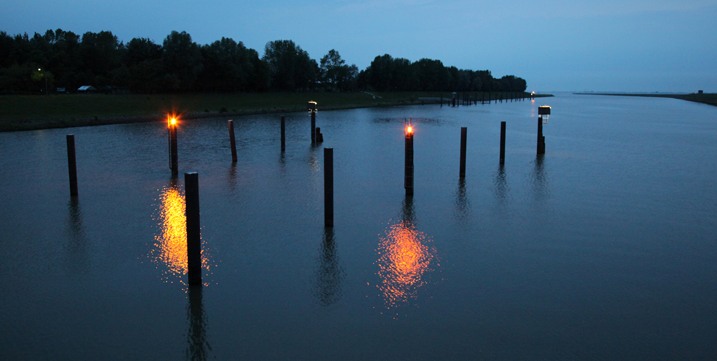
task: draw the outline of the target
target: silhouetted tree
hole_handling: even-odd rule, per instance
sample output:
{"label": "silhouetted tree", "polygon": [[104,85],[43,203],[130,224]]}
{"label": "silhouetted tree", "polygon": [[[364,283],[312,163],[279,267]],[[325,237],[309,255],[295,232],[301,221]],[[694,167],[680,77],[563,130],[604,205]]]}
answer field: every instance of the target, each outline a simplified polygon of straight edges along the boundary
{"label": "silhouetted tree", "polygon": [[124,62],[127,68],[128,74],[128,80],[127,85],[130,90],[134,92],[147,93],[161,91],[163,86],[164,70],[162,58],[162,47],[149,39],[143,38],[133,38],[127,45],[127,49]]}
{"label": "silhouetted tree", "polygon": [[80,70],[80,81],[86,84],[92,84],[96,86],[104,86],[112,84],[111,72],[120,66],[123,55],[124,47],[112,33],[108,31],[102,31],[98,33],[87,32],[83,34],[80,46],[81,65]]}
{"label": "silhouetted tree", "polygon": [[163,42],[163,53],[162,57],[165,74],[163,83],[166,90],[189,91],[194,89],[196,81],[203,68],[201,51],[198,45],[192,41],[191,36],[185,32],[172,31]]}
{"label": "silhouetted tree", "polygon": [[449,71],[446,68],[441,61],[437,60],[425,59],[425,58],[413,63],[414,70],[418,81],[418,90],[429,91],[438,91],[447,89],[450,81]]}
{"label": "silhouetted tree", "polygon": [[261,70],[256,69],[259,61],[258,54],[253,50],[246,48],[242,42],[237,43],[233,39],[227,38],[222,39],[202,48],[204,68],[200,78],[199,88],[206,90],[217,91],[241,91],[254,90],[258,87],[254,83],[257,78],[256,72]]}
{"label": "silhouetted tree", "polygon": [[527,84],[525,80],[521,78],[516,77],[512,75],[508,75],[502,77],[499,81],[503,90],[505,91],[518,92],[522,92],[526,90]]}
{"label": "silhouetted tree", "polygon": [[143,38],[134,38],[125,46],[110,31],[88,32],[81,37],[74,33],[57,29],[34,35],[23,34],[12,36],[0,31],[0,93],[24,92],[29,93],[42,93],[45,88],[64,87],[71,91],[82,85],[93,85],[99,88],[122,87],[135,92],[186,91],[263,91],[267,89],[286,91],[304,90],[316,87],[320,80],[323,89],[345,91],[360,88],[381,91],[444,91],[523,92],[526,88],[526,80],[510,74],[495,80],[489,70],[467,70],[444,66],[441,61],[426,58],[413,62],[387,54],[376,56],[369,66],[360,73],[355,65],[348,65],[336,49],[331,49],[320,61],[320,65],[291,40],[279,40],[266,43],[262,59],[257,52],[230,38],[223,38],[208,45],[200,46],[193,42],[191,36],[185,32],[172,31],[160,45]]}
{"label": "silhouetted tree", "polygon": [[317,82],[319,69],[316,61],[310,58],[307,52],[298,47],[293,41],[287,40],[277,40],[266,44],[263,60],[267,63],[270,76],[270,85],[272,89],[288,91],[306,89],[310,88]]}
{"label": "silhouetted tree", "polygon": [[48,57],[48,64],[45,66],[55,75],[55,86],[62,87],[68,89],[76,89],[79,85],[78,73],[82,64],[79,35],[71,32],[58,29],[54,31],[50,30],[46,32],[45,37],[51,47],[51,53]]}
{"label": "silhouetted tree", "polygon": [[320,71],[322,83],[326,89],[343,91],[355,89],[356,85],[356,78],[358,75],[358,68],[354,65],[347,65],[346,63],[341,57],[338,51],[331,49],[320,61]]}

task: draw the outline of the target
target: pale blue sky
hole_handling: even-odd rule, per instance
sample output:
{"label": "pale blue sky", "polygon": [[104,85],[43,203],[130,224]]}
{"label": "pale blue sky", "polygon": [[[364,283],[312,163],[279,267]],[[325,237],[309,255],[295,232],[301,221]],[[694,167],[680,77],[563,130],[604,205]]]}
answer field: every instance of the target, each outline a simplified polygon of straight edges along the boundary
{"label": "pale blue sky", "polygon": [[363,69],[378,55],[387,54],[415,61],[424,58],[439,59],[445,64],[467,69],[490,69],[495,77],[517,75],[527,80],[529,90],[678,91],[690,92],[699,89],[717,93],[717,0],[553,0],[533,1],[523,0],[487,1],[449,0],[445,1],[423,0],[297,0],[206,0],[120,0],[3,0],[0,6],[0,30],[12,34],[41,32],[59,28],[81,34],[87,31],[109,30],[126,42],[135,37],[147,37],[159,43],[173,30],[187,31],[196,43],[205,44],[228,36],[262,53],[267,41],[286,39],[293,40],[317,60],[331,49],[337,49],[345,60]]}

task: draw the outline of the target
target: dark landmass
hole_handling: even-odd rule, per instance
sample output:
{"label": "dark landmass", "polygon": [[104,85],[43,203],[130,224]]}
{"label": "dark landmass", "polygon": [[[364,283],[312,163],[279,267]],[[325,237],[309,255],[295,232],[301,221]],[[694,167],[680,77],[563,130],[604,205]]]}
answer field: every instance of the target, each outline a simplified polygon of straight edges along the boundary
{"label": "dark landmass", "polygon": [[[257,114],[284,114],[305,111],[309,100],[317,100],[319,111],[371,107],[381,107],[407,105],[438,104],[442,99],[447,105],[453,94],[446,92],[278,92],[272,93],[188,94],[155,94],[151,95],[129,94],[112,94],[12,95],[0,96],[0,131],[14,131],[141,122],[165,122],[168,114],[177,114],[183,119],[196,119],[216,117],[228,117]],[[458,94],[460,99],[477,101],[529,97],[529,93],[491,93],[472,92]],[[552,96],[547,93],[535,96]]]}
{"label": "dark landmass", "polygon": [[652,97],[671,98],[707,104],[713,106],[717,106],[717,93],[692,93],[688,94],[660,93],[593,93],[584,92],[582,93],[574,93],[580,95],[595,95],[618,96]]}

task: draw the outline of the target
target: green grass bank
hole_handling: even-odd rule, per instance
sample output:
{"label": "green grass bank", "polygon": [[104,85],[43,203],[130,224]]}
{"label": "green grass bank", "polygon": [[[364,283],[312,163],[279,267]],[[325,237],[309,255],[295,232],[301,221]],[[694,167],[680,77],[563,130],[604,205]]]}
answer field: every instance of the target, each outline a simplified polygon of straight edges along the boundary
{"label": "green grass bank", "polygon": [[[80,126],[155,121],[163,121],[168,113],[176,113],[187,119],[193,119],[222,116],[228,117],[255,114],[278,114],[304,111],[308,100],[318,101],[319,110],[326,110],[438,103],[442,97],[447,102],[450,98],[452,93],[428,92],[356,92],[342,93],[320,92],[303,92],[301,93],[244,93],[222,94],[154,94],[150,95],[132,94],[61,94],[44,96],[40,95],[0,95],[0,131],[13,131]],[[466,93],[465,95],[477,100],[488,99],[489,93]],[[491,97],[501,96],[505,99],[511,96],[516,97],[524,94],[500,93],[493,93]]]}

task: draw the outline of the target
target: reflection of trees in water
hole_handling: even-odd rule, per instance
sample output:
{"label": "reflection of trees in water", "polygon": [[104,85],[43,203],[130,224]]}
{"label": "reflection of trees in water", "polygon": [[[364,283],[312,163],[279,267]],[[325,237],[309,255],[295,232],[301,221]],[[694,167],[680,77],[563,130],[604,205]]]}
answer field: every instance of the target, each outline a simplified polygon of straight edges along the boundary
{"label": "reflection of trees in water", "polygon": [[187,343],[187,348],[185,354],[187,360],[207,360],[211,351],[211,347],[206,337],[207,319],[203,307],[202,286],[190,286],[188,289],[188,299],[187,316],[188,320]]}
{"label": "reflection of trees in water", "polygon": [[317,297],[322,305],[327,306],[334,304],[341,298],[341,282],[344,275],[340,267],[336,251],[335,236],[333,229],[326,229],[324,234],[317,278]]}

